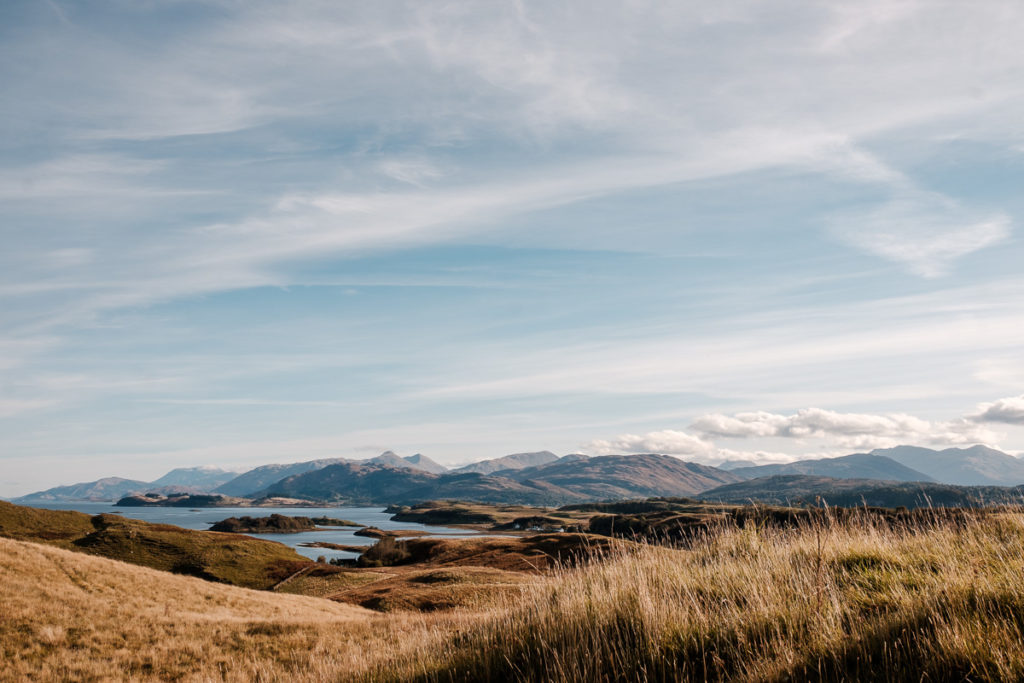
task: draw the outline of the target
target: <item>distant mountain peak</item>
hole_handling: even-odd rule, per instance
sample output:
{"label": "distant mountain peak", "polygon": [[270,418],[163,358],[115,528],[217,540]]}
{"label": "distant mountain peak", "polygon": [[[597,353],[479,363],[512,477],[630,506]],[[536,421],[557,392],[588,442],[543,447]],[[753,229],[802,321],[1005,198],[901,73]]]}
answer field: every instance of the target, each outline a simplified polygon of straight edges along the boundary
{"label": "distant mountain peak", "polygon": [[876,449],[870,454],[886,456],[902,464],[925,473],[941,483],[960,485],[982,485],[1013,486],[1024,484],[1024,460],[981,444],[971,446],[938,450],[915,446],[904,445],[883,449]]}
{"label": "distant mountain peak", "polygon": [[14,499],[14,502],[99,501],[111,501],[132,493],[142,492],[149,486],[148,482],[124,479],[119,477],[108,477],[94,481],[55,487],[49,489],[28,494]]}
{"label": "distant mountain peak", "polygon": [[401,469],[410,469],[423,471],[435,474],[439,474],[447,471],[447,468],[421,454],[416,454],[412,456],[403,457],[399,456],[392,451],[388,450],[377,456],[364,461],[366,463]]}
{"label": "distant mountain peak", "polygon": [[867,454],[861,453],[831,458],[809,459],[795,461],[790,463],[737,467],[730,469],[733,473],[748,479],[781,475],[798,475],[821,476],[842,479],[866,479],[907,482],[913,481],[922,482],[936,481],[929,474],[901,463],[885,455],[874,453]]}
{"label": "distant mountain peak", "polygon": [[542,465],[554,462],[560,458],[555,454],[547,450],[538,452],[522,453],[516,453],[496,458],[483,460],[460,467],[452,471],[459,473],[474,472],[486,474],[507,470],[515,470]]}
{"label": "distant mountain peak", "polygon": [[238,476],[238,472],[225,470],[211,466],[177,467],[149,484],[154,488],[173,486],[184,487],[192,489],[210,491],[230,481]]}
{"label": "distant mountain peak", "polygon": [[620,499],[654,496],[685,496],[727,483],[740,481],[740,477],[713,467],[690,463],[671,456],[652,454],[603,456],[591,458],[577,455],[560,458],[549,452],[514,455],[496,459],[500,463],[489,467],[520,463],[525,459],[534,459],[542,464],[516,468],[505,467],[492,473],[463,469],[436,475],[414,468],[408,462],[404,468],[392,467],[370,460],[343,463],[281,480],[260,494],[355,504],[404,504],[441,499],[551,505],[591,500]]}
{"label": "distant mountain peak", "polygon": [[448,468],[441,464],[422,454],[418,453],[403,458],[406,462],[419,469],[436,474],[440,474],[448,471]]}

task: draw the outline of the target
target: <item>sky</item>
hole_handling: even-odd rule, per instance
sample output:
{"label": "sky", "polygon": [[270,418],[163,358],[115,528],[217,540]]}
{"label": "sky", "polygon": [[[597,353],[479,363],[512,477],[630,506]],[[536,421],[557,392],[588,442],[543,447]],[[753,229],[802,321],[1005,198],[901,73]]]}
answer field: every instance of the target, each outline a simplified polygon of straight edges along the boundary
{"label": "sky", "polygon": [[455,464],[522,451],[609,453],[661,452],[708,464],[839,455],[905,443],[935,447],[987,444],[1017,455],[1024,451],[1024,50],[1024,4],[1013,1],[715,2],[327,2],[140,0],[5,0],[0,15],[0,497],[112,475],[149,480],[177,466],[214,465],[233,469],[325,457],[370,457],[387,449]]}

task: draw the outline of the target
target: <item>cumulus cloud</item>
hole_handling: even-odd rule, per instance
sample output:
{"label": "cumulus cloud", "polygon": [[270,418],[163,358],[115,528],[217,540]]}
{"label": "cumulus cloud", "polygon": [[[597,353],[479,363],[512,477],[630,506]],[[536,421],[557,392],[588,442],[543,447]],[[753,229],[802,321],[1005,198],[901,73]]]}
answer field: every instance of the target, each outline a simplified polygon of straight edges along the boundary
{"label": "cumulus cloud", "polygon": [[608,440],[595,439],[586,446],[589,451],[602,454],[623,453],[660,453],[687,456],[707,457],[715,453],[716,449],[713,443],[682,431],[668,429],[640,435],[632,434],[623,434]]}
{"label": "cumulus cloud", "polygon": [[790,462],[796,458],[792,454],[758,451],[742,451],[717,447],[712,441],[678,430],[668,429],[641,434],[623,434],[610,439],[595,439],[583,445],[582,450],[599,455],[653,453],[673,455],[689,461],[712,465],[717,465],[730,461],[747,461],[759,464]]}
{"label": "cumulus cloud", "polygon": [[[929,421],[907,414],[872,414],[844,413],[818,408],[803,409],[789,415],[760,411],[731,414],[709,414],[698,417],[686,430],[667,429],[639,434],[622,434],[612,438],[592,440],[582,447],[586,452],[600,454],[658,453],[674,455],[691,461],[714,465],[739,460],[761,464],[789,462],[800,459],[842,456],[854,452],[907,444],[943,447],[980,443],[995,444],[999,436],[977,423],[985,421],[1024,424],[1024,395],[981,405],[977,415],[945,421]],[[760,450],[738,450],[720,446],[715,439],[770,439],[790,439],[803,444],[815,443],[814,451],[797,454]]]}
{"label": "cumulus cloud", "polygon": [[734,415],[712,414],[699,417],[690,428],[707,435],[736,438],[757,437],[783,437],[796,438],[819,437],[830,435],[853,436],[866,435],[891,436],[928,431],[929,422],[904,414],[881,415],[842,413],[816,408],[807,408],[789,416],[764,412],[739,413]]}
{"label": "cumulus cloud", "polygon": [[977,412],[967,418],[973,422],[993,422],[1018,425],[1024,425],[1024,395],[999,399],[993,402],[980,404]]}
{"label": "cumulus cloud", "polygon": [[995,435],[967,419],[933,422],[902,413],[877,414],[841,413],[819,408],[806,408],[788,416],[761,411],[740,413],[732,415],[712,414],[701,416],[689,427],[703,438],[761,438],[822,439],[837,447],[864,449],[890,446],[907,443],[948,444],[962,444],[994,441]]}

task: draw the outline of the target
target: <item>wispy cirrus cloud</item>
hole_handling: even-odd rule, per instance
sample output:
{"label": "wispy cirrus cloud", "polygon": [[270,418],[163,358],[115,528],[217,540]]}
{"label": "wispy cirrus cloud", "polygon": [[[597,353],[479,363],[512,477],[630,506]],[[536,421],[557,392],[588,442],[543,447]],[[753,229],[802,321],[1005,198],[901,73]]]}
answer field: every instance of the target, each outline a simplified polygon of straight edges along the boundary
{"label": "wispy cirrus cloud", "polygon": [[1012,220],[1003,213],[986,214],[967,210],[949,198],[931,193],[915,192],[898,197],[876,208],[854,212],[832,219],[832,228],[845,242],[902,265],[921,277],[935,278],[946,274],[958,259],[1009,240],[1012,233]]}
{"label": "wispy cirrus cloud", "polygon": [[54,405],[55,401],[47,399],[26,399],[0,398],[0,418],[11,418],[26,413],[44,409]]}
{"label": "wispy cirrus cloud", "polygon": [[[1009,395],[1021,345],[1017,187],[1011,187],[1024,104],[1019,37],[1024,8],[1011,0],[992,0],[983,12],[966,4],[873,0],[845,7],[793,2],[643,5],[615,0],[498,4],[271,2],[202,4],[153,1],[113,11],[103,2],[43,3],[14,0],[6,10],[0,76],[5,95],[0,132],[1,235],[0,266],[0,339],[0,393],[9,401],[61,401],[61,427],[78,425],[100,454],[121,429],[158,458],[223,436],[215,427],[183,436],[177,423],[196,401],[211,425],[238,425],[238,444],[265,427],[267,442],[289,442],[288,429],[316,434],[331,408],[357,404],[337,440],[358,439],[362,423],[414,444],[413,428],[465,459],[489,443],[493,455],[527,429],[508,415],[527,402],[539,414],[527,431],[553,449],[590,438],[593,423],[614,414],[630,435],[606,447],[724,453],[720,440],[686,429],[664,430],[621,409],[625,397],[643,413],[664,413],[680,393],[710,401],[698,410],[734,417],[739,405],[834,405],[890,417],[929,397]],[[6,424],[1,451],[51,452],[64,431],[46,427],[47,410],[28,410]],[[455,413],[502,416],[470,446],[420,424],[431,410],[439,424]],[[973,376],[981,358],[1002,358],[998,369]],[[157,405],[148,378],[180,377],[163,385]],[[268,424],[267,408],[290,408],[289,418]],[[358,282],[344,301],[323,289]],[[885,439],[879,434],[839,434],[828,439]],[[975,158],[942,165],[966,148]],[[152,422],[119,419],[136,409]],[[164,423],[166,444],[148,440]],[[905,279],[889,262],[922,277]]]}

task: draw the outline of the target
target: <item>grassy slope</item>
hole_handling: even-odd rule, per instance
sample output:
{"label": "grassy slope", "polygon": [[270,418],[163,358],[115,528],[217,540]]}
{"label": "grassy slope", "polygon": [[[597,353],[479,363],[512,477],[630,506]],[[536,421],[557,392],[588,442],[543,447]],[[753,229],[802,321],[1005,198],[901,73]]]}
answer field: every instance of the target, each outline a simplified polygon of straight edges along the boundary
{"label": "grassy slope", "polygon": [[28,540],[51,543],[65,547],[70,547],[71,542],[94,531],[90,516],[79,512],[49,510],[22,506],[0,501],[0,536],[21,540]]}
{"label": "grassy slope", "polygon": [[188,530],[169,525],[151,524],[114,515],[90,516],[79,512],[49,510],[21,507],[0,501],[0,536],[22,540],[43,542],[73,550],[167,571],[198,576],[211,580],[252,588],[268,588],[310,561],[282,544],[231,534]]}
{"label": "grassy slope", "polygon": [[1002,512],[944,525],[895,528],[863,521],[784,528],[757,525],[718,529],[683,549],[610,543],[599,562],[543,573],[513,572],[459,565],[470,557],[460,540],[427,553],[429,566],[382,568],[377,583],[339,586],[336,577],[307,577],[324,583],[323,596],[342,589],[360,601],[401,599],[395,607],[463,607],[425,615],[400,611],[381,616],[325,601],[241,590],[41,546],[0,539],[0,654],[8,666],[0,670],[0,680],[250,680],[497,681],[824,680],[1024,680],[1024,517]]}
{"label": "grassy slope", "polygon": [[131,679],[141,681],[249,681],[336,680],[367,665],[386,638],[394,640],[418,625],[395,617],[386,624],[381,617],[360,608],[313,598],[253,591],[171,574],[42,545],[0,538],[0,663],[0,681],[102,681]]}
{"label": "grassy slope", "polygon": [[426,648],[404,668],[379,669],[375,680],[474,681],[616,681],[707,680],[713,681],[868,680],[892,681],[949,680],[1024,680],[1024,581],[1024,524],[1019,516],[986,517],[963,528],[953,526],[900,532],[863,525],[789,530],[750,528],[726,530],[684,551],[649,546],[586,568],[564,571],[494,610],[488,623],[439,647]]}

